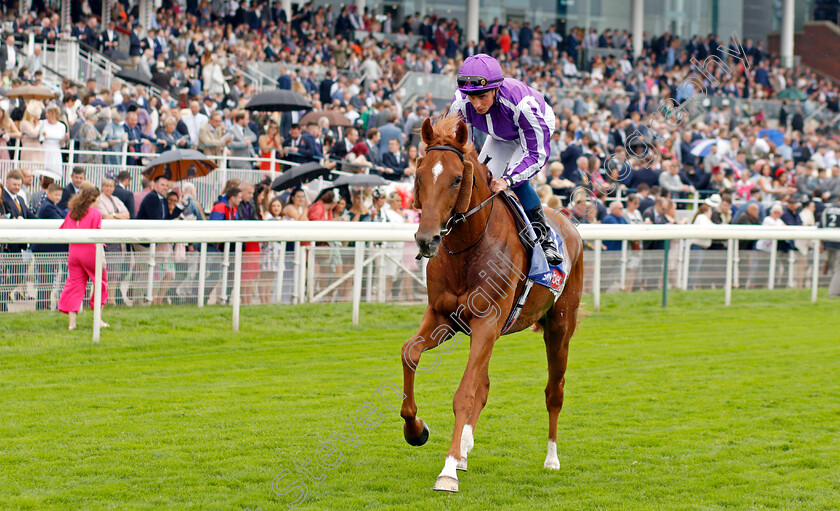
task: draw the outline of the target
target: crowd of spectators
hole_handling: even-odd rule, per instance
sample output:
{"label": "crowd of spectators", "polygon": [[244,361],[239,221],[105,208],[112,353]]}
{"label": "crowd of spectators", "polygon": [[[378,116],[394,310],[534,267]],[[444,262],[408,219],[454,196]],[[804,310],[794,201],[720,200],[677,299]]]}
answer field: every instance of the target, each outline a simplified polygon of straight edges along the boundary
{"label": "crowd of spectators", "polygon": [[[119,33],[128,32],[127,60],[157,85],[157,92],[115,79],[108,88],[91,79],[81,87],[66,79],[58,85],[56,101],[0,99],[0,158],[20,161],[6,176],[4,211],[9,217],[55,217],[85,180],[85,165],[102,163],[116,168],[104,179],[93,179],[103,192],[98,206],[104,218],[259,220],[415,221],[409,194],[417,159],[425,151],[417,130],[424,119],[447,110],[432,94],[405,101],[396,85],[407,71],[454,75],[463,57],[482,51],[499,57],[506,73],[545,93],[557,116],[548,165],[532,182],[546,205],[569,208],[580,223],[692,222],[809,225],[819,221],[820,209],[840,196],[840,144],[834,129],[806,120],[819,103],[838,112],[838,85],[805,68],[786,69],[758,43],[708,36],[683,40],[669,33],[645,38],[641,58],[634,59],[629,33],[619,30],[557,32],[555,28],[513,22],[481,24],[479,42],[463,41],[463,30],[454,19],[413,14],[401,22],[386,14],[307,4],[287,14],[278,3],[227,2],[220,7],[203,1],[190,11],[166,2],[147,28],[137,22],[137,7],[116,2],[111,24],[102,28],[94,17],[81,17],[72,27],[61,27],[51,8],[12,20],[16,34],[36,33],[33,59],[9,36],[0,49],[0,86],[11,88],[45,83],[38,56],[43,46],[61,38],[75,38],[93,49],[119,59]],[[120,164],[143,165],[159,151],[195,147],[212,157],[226,156],[228,168],[253,171],[251,182],[227,182],[213,204],[199,204],[194,185],[166,181],[132,183],[132,173],[117,169]],[[348,119],[352,127],[332,126],[326,116],[301,125],[302,112],[262,115],[242,108],[257,90],[241,71],[256,61],[281,65],[276,87],[306,95],[315,110],[336,110]],[[316,160],[339,171],[377,173],[395,184],[386,190],[358,189],[315,197],[301,190],[271,191],[270,178],[292,165]],[[194,246],[157,246],[162,253],[154,302],[174,301],[185,280],[186,255]],[[249,243],[243,282],[251,287],[245,300],[267,300],[268,290],[250,282],[270,282],[278,247]],[[694,92],[686,84],[702,85],[706,96],[727,97],[721,105],[692,111],[692,122],[674,126],[659,115],[663,102],[686,103]],[[743,100],[775,98],[788,88],[802,92],[804,101],[784,101],[773,118]],[[137,297],[115,292],[128,268],[111,268],[112,300],[131,300]],[[57,202],[50,199],[66,165],[77,167]],[[723,140],[702,157],[691,152],[698,144],[709,139]],[[692,200],[701,205],[692,216],[677,212]],[[806,245],[779,243],[779,249],[807,253]],[[724,242],[696,242],[697,250],[721,248]],[[221,274],[221,268],[210,268],[207,291]],[[149,247],[118,246],[108,250],[141,252]],[[743,242],[741,248],[769,249],[765,245]],[[638,248],[660,249],[660,242],[649,242]],[[340,257],[323,263],[339,270]],[[72,143],[77,151],[71,162],[66,150]],[[605,243],[604,249],[620,249],[620,243]],[[708,63],[702,72],[690,62]],[[766,133],[778,128],[781,140]]]}

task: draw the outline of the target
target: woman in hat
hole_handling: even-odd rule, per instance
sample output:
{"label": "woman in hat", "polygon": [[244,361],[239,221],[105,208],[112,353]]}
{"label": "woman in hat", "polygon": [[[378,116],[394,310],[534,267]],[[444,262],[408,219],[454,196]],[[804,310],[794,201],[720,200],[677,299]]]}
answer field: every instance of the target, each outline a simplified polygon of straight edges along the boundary
{"label": "woman in hat", "polygon": [[550,154],[550,138],[555,128],[555,116],[551,107],[545,103],[543,94],[515,79],[505,78],[500,63],[494,58],[485,54],[476,54],[466,59],[460,69],[457,79],[458,90],[455,94],[449,113],[458,114],[476,129],[488,134],[479,156],[479,162],[486,162],[493,175],[491,190],[496,194],[509,187],[515,193],[540,239],[540,244],[550,264],[560,264],[563,258],[549,235],[547,220],[538,196],[529,183],[530,179],[544,167]]}
{"label": "woman in hat", "polygon": [[27,106],[20,124],[20,129],[22,137],[21,142],[22,147],[19,159],[24,162],[40,163],[44,163],[44,153],[40,150],[41,144],[39,139],[41,127],[41,123],[40,118],[43,111],[40,101],[32,100],[27,104]]}

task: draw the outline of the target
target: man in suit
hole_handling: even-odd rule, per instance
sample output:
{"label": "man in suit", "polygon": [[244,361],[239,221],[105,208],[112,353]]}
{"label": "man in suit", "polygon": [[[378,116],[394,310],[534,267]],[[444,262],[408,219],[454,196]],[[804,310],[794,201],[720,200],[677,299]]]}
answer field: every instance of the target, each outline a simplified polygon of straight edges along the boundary
{"label": "man in suit", "polygon": [[147,194],[141,202],[137,215],[137,219],[156,220],[170,220],[178,217],[184,209],[180,205],[176,206],[173,212],[169,212],[166,195],[171,188],[171,182],[166,177],[160,176],[154,180],[152,192]]}
{"label": "man in suit", "polygon": [[401,151],[400,142],[396,139],[389,140],[389,151],[384,154],[382,158],[382,164],[387,170],[382,172],[383,178],[393,181],[399,181],[404,177],[406,168],[408,167],[408,159],[407,154]]}
{"label": "man in suit", "polygon": [[306,126],[306,130],[301,136],[307,140],[312,145],[313,149],[312,161],[318,161],[325,157],[321,140],[322,130],[321,126],[316,122],[309,122]]}
{"label": "man in suit", "polygon": [[129,56],[131,59],[133,65],[136,66],[144,49],[141,38],[143,27],[136,23],[130,34],[129,43]]}
{"label": "man in suit", "polygon": [[207,123],[203,125],[199,131],[198,138],[199,149],[205,154],[209,156],[220,156],[232,137],[230,134],[225,134],[222,116],[221,112],[214,112]]}
{"label": "man in suit", "polygon": [[402,135],[402,131],[394,124],[397,119],[397,115],[390,111],[387,118],[387,123],[379,127],[380,138],[379,143],[379,151],[380,155],[384,154],[388,149],[388,144],[391,139],[397,139],[402,144],[403,140]]}
{"label": "man in suit", "polygon": [[[24,219],[35,218],[18,195],[23,183],[23,175],[17,170],[11,170],[6,177],[5,186],[2,197],[3,208],[10,219]],[[19,259],[5,264],[0,270],[0,312],[6,311],[11,292],[18,286],[24,283],[26,264]],[[26,248],[26,244],[8,243],[5,247],[9,253],[19,254]]]}
{"label": "man in suit", "polygon": [[[253,144],[257,141],[257,135],[252,132],[248,126],[249,119],[247,111],[243,110],[239,110],[234,113],[233,118],[234,122],[229,133],[232,137],[230,144],[231,156],[239,158],[254,158],[256,155],[253,148]],[[248,170],[253,168],[252,162],[247,160],[241,160],[231,159],[227,165],[231,168]]]}
{"label": "man in suit", "polygon": [[62,196],[58,204],[58,207],[63,209],[68,207],[69,200],[80,191],[80,186],[85,180],[85,167],[77,166],[73,168],[71,175],[71,182],[66,185],[63,191]]}
{"label": "man in suit", "polygon": [[383,160],[382,155],[380,152],[380,148],[381,134],[378,128],[371,128],[367,130],[365,144],[368,146],[369,152],[368,158],[373,165],[378,166],[383,166]]}
{"label": "man in suit", "polygon": [[583,151],[580,145],[575,141],[573,132],[567,131],[565,135],[566,148],[562,152],[560,156],[560,160],[564,167],[562,178],[570,181],[574,183],[580,183],[582,180],[578,169],[577,160],[583,155]]}
{"label": "man in suit", "polygon": [[355,144],[358,140],[358,130],[354,127],[348,127],[345,131],[343,140],[336,142],[330,149],[329,154],[329,158],[341,160],[350,152]]}
{"label": "man in suit", "polygon": [[303,137],[301,131],[301,126],[296,123],[291,125],[290,130],[290,134],[287,145],[284,149],[286,153],[285,159],[297,163],[304,163],[312,161],[315,149],[311,141]]}
{"label": "man in suit", "polygon": [[[128,138],[128,149],[130,153],[143,153],[142,144],[143,139],[148,140],[153,143],[157,143],[157,138],[144,134],[138,123],[138,115],[136,110],[134,111],[128,111],[125,118],[124,129]],[[126,161],[127,165],[140,165],[140,158],[133,156],[128,156]]]}
{"label": "man in suit", "polygon": [[116,31],[116,25],[113,20],[109,22],[107,29],[102,32],[100,38],[102,49],[106,56],[118,48],[119,41],[118,40],[118,35]]}
{"label": "man in suit", "polygon": [[9,35],[6,40],[6,43],[0,47],[0,71],[10,70],[14,70],[17,65],[17,53],[14,44],[15,40],[13,35]]}
{"label": "man in suit", "polygon": [[133,193],[129,189],[131,181],[131,174],[127,171],[121,171],[117,176],[115,189],[113,193],[117,198],[121,200],[128,210],[130,215],[130,219],[134,219],[136,216],[136,207]]}

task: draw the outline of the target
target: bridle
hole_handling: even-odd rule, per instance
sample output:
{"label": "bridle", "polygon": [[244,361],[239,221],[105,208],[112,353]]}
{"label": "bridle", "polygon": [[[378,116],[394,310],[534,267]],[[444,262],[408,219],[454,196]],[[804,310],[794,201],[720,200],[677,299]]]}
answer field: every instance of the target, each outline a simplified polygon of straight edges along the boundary
{"label": "bridle", "polygon": [[[494,193],[478,205],[465,212],[453,212],[452,216],[448,219],[440,233],[442,237],[448,235],[458,224],[466,221],[466,219],[479,211],[492,202],[492,201],[499,193]],[[426,153],[435,150],[441,150],[453,152],[458,155],[462,163],[466,161],[463,152],[453,146],[443,145],[435,145],[427,148]],[[483,239],[489,225],[490,215],[489,215],[482,234],[477,241],[465,249],[455,252],[450,250],[442,243],[445,250],[451,254],[458,254],[470,249]],[[475,173],[473,170],[473,187],[478,188]]]}

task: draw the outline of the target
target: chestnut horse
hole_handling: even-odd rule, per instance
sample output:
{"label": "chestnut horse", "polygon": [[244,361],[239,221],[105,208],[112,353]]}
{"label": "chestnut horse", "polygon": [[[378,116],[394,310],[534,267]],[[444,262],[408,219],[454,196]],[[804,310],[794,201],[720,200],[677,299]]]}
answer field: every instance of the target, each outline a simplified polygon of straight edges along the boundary
{"label": "chestnut horse", "polygon": [[[414,392],[414,379],[422,352],[436,347],[462,331],[471,337],[468,362],[453,400],[455,422],[452,438],[443,469],[436,481],[435,490],[458,491],[457,470],[467,470],[467,455],[474,445],[473,436],[479,416],[487,401],[489,389],[489,362],[495,341],[503,334],[504,325],[527,281],[529,257],[519,238],[513,214],[489,188],[491,174],[486,166],[478,162],[476,150],[469,141],[467,126],[457,116],[443,116],[433,126],[429,118],[422,124],[422,138],[427,147],[426,155],[418,160],[415,181],[415,207],[423,210],[415,238],[421,256],[430,258],[427,268],[428,304],[416,336],[403,344],[404,398],[401,409],[406,441],[412,445],[423,445],[429,437],[429,428],[418,418]],[[548,364],[548,381],[545,391],[549,421],[548,450],[544,467],[557,470],[560,465],[556,452],[557,420],[562,407],[569,343],[575,329],[583,284],[582,241],[572,222],[564,215],[548,209],[548,217],[566,245],[568,275],[564,290],[557,299],[547,287],[535,284],[517,319],[504,333],[518,332],[537,323],[543,328]]]}

